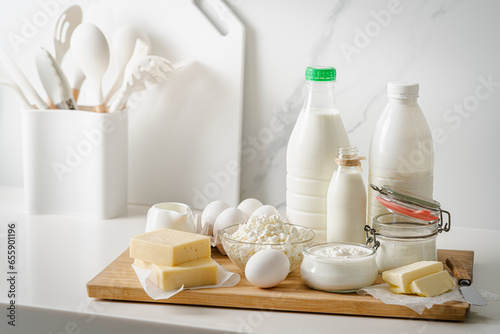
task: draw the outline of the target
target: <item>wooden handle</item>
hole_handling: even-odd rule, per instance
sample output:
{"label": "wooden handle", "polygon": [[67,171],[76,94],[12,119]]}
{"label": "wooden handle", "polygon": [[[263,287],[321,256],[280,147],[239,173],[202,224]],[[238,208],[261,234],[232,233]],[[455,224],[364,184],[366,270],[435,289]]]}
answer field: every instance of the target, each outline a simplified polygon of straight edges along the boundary
{"label": "wooden handle", "polygon": [[102,105],[98,105],[94,106],[93,110],[95,111],[93,112],[100,113],[105,113],[107,112],[106,107],[103,103]]}
{"label": "wooden handle", "polygon": [[80,90],[78,89],[73,88],[72,90],[73,94],[74,100],[77,101],[79,96]]}
{"label": "wooden handle", "polygon": [[451,269],[454,275],[457,279],[460,286],[470,286],[471,284],[471,279],[469,275],[463,266],[457,259],[453,257],[448,257],[446,261],[447,266]]}

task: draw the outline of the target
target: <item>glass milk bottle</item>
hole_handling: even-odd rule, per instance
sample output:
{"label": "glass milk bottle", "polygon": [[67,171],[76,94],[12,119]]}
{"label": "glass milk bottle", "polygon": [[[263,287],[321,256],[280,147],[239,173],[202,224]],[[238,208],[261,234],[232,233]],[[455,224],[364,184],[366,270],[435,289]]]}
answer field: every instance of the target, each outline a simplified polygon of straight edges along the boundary
{"label": "glass milk bottle", "polygon": [[[434,146],[430,130],[424,115],[417,102],[419,87],[418,83],[398,82],[389,82],[388,87],[389,102],[379,118],[371,141],[369,159],[369,183],[379,187],[387,185],[393,187],[419,195],[432,198],[433,192]],[[367,224],[371,225],[374,217],[380,214],[388,212],[376,199],[377,193],[369,186],[368,193],[368,211]]]}
{"label": "glass milk bottle", "polygon": [[366,221],[366,189],[362,177],[360,160],[365,158],[358,156],[358,150],[356,146],[338,148],[338,157],[335,161],[338,166],[334,173],[328,190],[327,199],[327,242],[348,242],[364,244],[366,239],[364,228]]}
{"label": "glass milk bottle", "polygon": [[288,143],[286,160],[287,170],[286,213],[288,223],[309,227],[317,233],[316,242],[326,241],[327,206],[326,201],[328,188],[335,168],[335,153],[338,147],[349,146],[349,140],[339,112],[336,106],[334,93],[336,74],[335,67],[307,67],[306,72],[306,78],[307,96]]}

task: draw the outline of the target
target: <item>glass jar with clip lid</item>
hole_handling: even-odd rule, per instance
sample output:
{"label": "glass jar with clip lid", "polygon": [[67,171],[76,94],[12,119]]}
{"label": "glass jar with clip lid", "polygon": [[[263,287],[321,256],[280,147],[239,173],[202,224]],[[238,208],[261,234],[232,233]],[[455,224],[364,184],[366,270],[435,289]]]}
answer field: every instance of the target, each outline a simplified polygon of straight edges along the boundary
{"label": "glass jar with clip lid", "polygon": [[437,261],[437,252],[436,239],[439,233],[449,231],[451,226],[451,216],[448,211],[441,209],[440,203],[432,199],[421,196],[392,187],[388,186],[379,187],[371,184],[371,188],[378,192],[377,200],[391,212],[378,215],[374,217],[372,226],[365,225],[366,239],[366,244],[371,246],[377,250],[376,262],[380,272],[423,260],[432,261]]}

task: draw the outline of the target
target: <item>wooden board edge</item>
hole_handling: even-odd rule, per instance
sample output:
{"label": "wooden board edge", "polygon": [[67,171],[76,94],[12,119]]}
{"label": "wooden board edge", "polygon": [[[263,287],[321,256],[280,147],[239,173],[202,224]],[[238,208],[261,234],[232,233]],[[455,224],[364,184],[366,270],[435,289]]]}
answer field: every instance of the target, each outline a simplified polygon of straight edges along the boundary
{"label": "wooden board edge", "polygon": [[[406,306],[386,304],[368,295],[361,301],[344,301],[338,306],[332,305],[329,300],[317,299],[309,302],[308,311],[304,311],[304,300],[297,299],[295,303],[277,298],[269,299],[264,302],[257,296],[245,296],[246,305],[242,306],[239,296],[215,294],[209,294],[210,289],[206,289],[204,294],[200,295],[197,290],[184,290],[182,296],[175,296],[165,300],[153,300],[142,290],[139,295],[124,294],[120,288],[111,288],[103,286],[87,286],[88,295],[92,298],[107,300],[183,305],[218,307],[242,309],[250,309],[264,311],[281,311],[307,313],[315,314],[348,315],[427,320],[438,320],[460,322],[465,321],[470,308],[469,303],[453,301],[442,304],[436,304],[431,309],[427,309],[420,315]],[[211,302],[207,306],[207,297]],[[122,298],[117,298],[120,294]]]}
{"label": "wooden board edge", "polygon": [[317,309],[305,311],[300,307],[295,307],[291,304],[287,307],[276,307],[268,305],[264,307],[260,306],[258,302],[254,305],[250,303],[243,306],[240,304],[238,299],[221,301],[207,305],[205,300],[185,298],[181,300],[167,299],[169,300],[158,300],[148,299],[138,300],[132,297],[124,297],[121,299],[116,299],[113,294],[110,294],[108,299],[105,295],[101,294],[93,298],[105,301],[110,301],[165,304],[191,306],[216,307],[236,309],[253,310],[268,312],[287,312],[330,315],[357,316],[366,316],[370,317],[404,319],[461,322],[465,321],[469,312],[469,308],[467,303],[459,302],[449,302],[439,305],[435,305],[430,309],[426,309],[421,315],[406,307],[397,305],[390,305],[384,304],[383,308],[379,303],[375,303],[370,307],[363,307],[361,308],[356,305],[347,305],[345,303],[343,308],[330,310],[320,308],[321,305],[317,305]]}

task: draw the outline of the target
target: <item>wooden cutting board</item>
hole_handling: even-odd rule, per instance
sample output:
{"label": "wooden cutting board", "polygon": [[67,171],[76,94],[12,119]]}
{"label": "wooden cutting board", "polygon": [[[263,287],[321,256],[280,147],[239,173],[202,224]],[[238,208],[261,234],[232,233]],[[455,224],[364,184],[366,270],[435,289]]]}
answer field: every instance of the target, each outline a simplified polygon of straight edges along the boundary
{"label": "wooden cutting board", "polygon": [[[212,258],[229,270],[240,274],[241,280],[235,287],[192,290],[185,290],[166,300],[152,300],[143,290],[132,267],[133,259],[129,257],[128,249],[87,284],[88,296],[92,298],[132,301],[212,306],[252,309],[307,312],[331,314],[359,315],[383,317],[442,320],[457,321],[464,321],[470,308],[468,303],[462,302],[449,302],[426,309],[421,316],[407,307],[395,305],[388,305],[370,296],[363,296],[353,293],[345,294],[329,293],[310,289],[303,282],[298,268],[291,273],[286,280],[276,287],[269,289],[261,289],[254,286],[246,280],[242,271],[231,262],[229,258],[221,254],[213,247]],[[448,256],[453,256],[461,262],[472,277],[474,256],[474,251],[450,250],[438,250],[438,259],[443,262]],[[380,274],[376,283],[383,283]]]}

